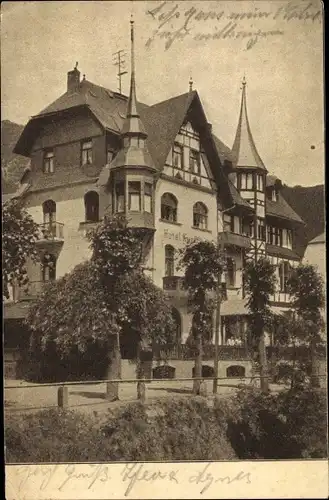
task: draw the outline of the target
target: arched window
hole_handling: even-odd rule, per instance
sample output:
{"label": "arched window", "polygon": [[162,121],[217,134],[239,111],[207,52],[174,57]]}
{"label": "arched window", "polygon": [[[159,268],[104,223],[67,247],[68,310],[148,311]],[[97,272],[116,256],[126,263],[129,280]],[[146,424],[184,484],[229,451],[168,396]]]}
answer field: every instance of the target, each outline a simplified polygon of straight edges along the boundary
{"label": "arched window", "polygon": [[91,192],[87,192],[84,198],[85,206],[85,221],[88,222],[95,222],[99,221],[99,194],[94,191],[89,191]]}
{"label": "arched window", "polygon": [[165,248],[165,276],[174,276],[175,272],[175,248],[170,245],[166,245]]}
{"label": "arched window", "polygon": [[203,203],[199,202],[194,205],[193,210],[193,226],[200,229],[207,229],[208,223],[208,209]]}
{"label": "arched window", "polygon": [[229,258],[227,259],[226,270],[226,283],[228,287],[234,287],[236,283],[236,264],[234,259],[233,258]]}
{"label": "arched window", "polygon": [[56,278],[56,258],[54,255],[46,253],[43,257],[42,262],[42,280],[45,282],[49,281],[57,279]]}
{"label": "arched window", "polygon": [[56,203],[52,200],[46,200],[43,204],[43,215],[44,223],[47,224],[51,225],[51,223],[56,221]]}
{"label": "arched window", "polygon": [[162,195],[161,200],[161,219],[166,220],[172,222],[177,222],[177,204],[178,206],[177,200],[173,195],[169,193],[166,193]]}

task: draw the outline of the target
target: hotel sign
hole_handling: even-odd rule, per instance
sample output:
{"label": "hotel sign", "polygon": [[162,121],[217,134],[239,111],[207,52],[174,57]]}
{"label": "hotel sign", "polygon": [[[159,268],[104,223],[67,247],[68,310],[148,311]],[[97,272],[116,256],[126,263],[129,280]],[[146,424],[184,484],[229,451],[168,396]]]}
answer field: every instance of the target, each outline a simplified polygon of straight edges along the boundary
{"label": "hotel sign", "polygon": [[201,239],[196,237],[191,237],[186,233],[178,232],[174,232],[167,229],[165,229],[163,235],[164,233],[164,239],[167,240],[179,242],[185,244],[190,243],[194,241],[198,241]]}

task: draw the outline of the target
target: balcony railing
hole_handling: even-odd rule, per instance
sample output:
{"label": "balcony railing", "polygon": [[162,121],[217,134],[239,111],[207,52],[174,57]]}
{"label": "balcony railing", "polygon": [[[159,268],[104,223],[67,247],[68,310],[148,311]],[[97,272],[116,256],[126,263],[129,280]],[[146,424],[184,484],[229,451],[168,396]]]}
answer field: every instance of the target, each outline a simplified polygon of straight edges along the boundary
{"label": "balcony railing", "polygon": [[18,292],[18,297],[20,301],[32,300],[34,299],[42,292],[43,288],[47,282],[41,281],[30,281],[28,284],[23,287],[20,288]]}
{"label": "balcony railing", "polygon": [[237,247],[249,249],[251,246],[250,237],[242,234],[234,233],[229,231],[225,231],[218,234],[218,243],[222,243],[226,246],[235,246]]}
{"label": "balcony railing", "polygon": [[166,276],[164,277],[163,278],[163,289],[169,291],[171,291],[184,290],[183,283],[183,277],[173,276]]}
{"label": "balcony railing", "polygon": [[64,224],[57,222],[49,222],[47,223],[39,224],[39,241],[63,241],[64,237]]}

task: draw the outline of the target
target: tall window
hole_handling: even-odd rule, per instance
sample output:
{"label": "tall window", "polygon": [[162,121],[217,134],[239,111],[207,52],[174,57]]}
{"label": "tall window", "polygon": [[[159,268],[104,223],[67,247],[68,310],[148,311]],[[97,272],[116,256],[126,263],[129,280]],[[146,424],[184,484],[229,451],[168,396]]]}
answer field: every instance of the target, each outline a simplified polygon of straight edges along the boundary
{"label": "tall window", "polygon": [[93,141],[90,140],[82,142],[81,147],[81,163],[83,166],[92,164],[92,142]]}
{"label": "tall window", "polygon": [[43,256],[42,263],[42,280],[45,282],[49,281],[57,279],[56,278],[56,257],[53,255],[47,253]]}
{"label": "tall window", "polygon": [[84,198],[85,206],[85,221],[88,222],[97,222],[99,219],[99,195],[95,191],[91,191],[87,193],[86,194]]}
{"label": "tall window", "polygon": [[268,226],[267,231],[267,239],[268,243],[274,245],[278,246],[282,246],[283,234],[283,232],[281,228],[274,227],[270,226]]}
{"label": "tall window", "polygon": [[174,276],[175,270],[175,248],[170,245],[166,245],[165,248],[165,276]]}
{"label": "tall window", "polygon": [[266,232],[265,223],[264,219],[258,219],[258,239],[264,241],[265,241],[266,237]]}
{"label": "tall window", "polygon": [[191,149],[190,150],[189,161],[189,165],[190,171],[194,174],[201,175],[201,170],[200,155],[199,151],[198,151]]}
{"label": "tall window", "polygon": [[193,226],[200,229],[207,229],[208,223],[208,209],[203,203],[199,202],[194,205],[193,210]]}
{"label": "tall window", "polygon": [[141,211],[141,183],[138,181],[130,181],[132,182],[128,182],[128,210],[133,211]]}
{"label": "tall window", "polygon": [[232,216],[224,215],[224,223],[223,221],[224,227],[224,231],[231,232],[235,232],[235,220],[233,214]]}
{"label": "tall window", "polygon": [[44,173],[53,173],[54,171],[54,158],[55,160],[54,151],[52,150],[47,150],[49,151],[45,151],[43,159],[43,169]]}
{"label": "tall window", "polygon": [[263,192],[264,190],[264,176],[261,174],[257,174],[257,191]]}
{"label": "tall window", "polygon": [[49,224],[50,225],[54,222],[56,221],[56,203],[52,200],[48,200],[43,203],[43,219],[45,224]]}
{"label": "tall window", "polygon": [[166,220],[172,222],[177,222],[177,201],[175,197],[169,193],[166,193],[162,195],[161,200],[161,219]]}
{"label": "tall window", "polygon": [[124,182],[117,182],[115,186],[115,198],[116,202],[115,211],[118,212],[124,212],[125,210],[125,187]]}
{"label": "tall window", "polygon": [[176,143],[174,144],[173,153],[173,166],[177,168],[182,169],[184,168],[183,157],[183,147],[180,145]]}
{"label": "tall window", "polygon": [[290,275],[291,271],[291,267],[289,262],[287,261],[282,261],[279,266],[279,277],[280,291],[283,292],[287,292],[287,285]]}
{"label": "tall window", "polygon": [[240,186],[239,187],[240,189],[245,190],[253,190],[254,187],[253,182],[253,173],[241,173],[239,176],[238,182]]}
{"label": "tall window", "polygon": [[234,287],[236,283],[236,264],[234,259],[233,258],[229,258],[227,259],[226,270],[226,283],[228,287]]}
{"label": "tall window", "polygon": [[288,248],[292,248],[292,231],[290,229],[286,229],[286,244]]}
{"label": "tall window", "polygon": [[152,213],[152,193],[153,187],[151,183],[145,183],[144,190],[144,211],[150,213]]}

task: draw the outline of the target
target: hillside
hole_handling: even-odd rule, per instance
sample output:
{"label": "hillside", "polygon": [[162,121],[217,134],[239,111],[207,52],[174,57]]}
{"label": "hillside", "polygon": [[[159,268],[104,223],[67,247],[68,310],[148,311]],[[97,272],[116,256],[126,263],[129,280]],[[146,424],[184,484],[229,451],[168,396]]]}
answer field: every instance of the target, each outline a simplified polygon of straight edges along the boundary
{"label": "hillside", "polygon": [[12,122],[8,120],[3,120],[1,123],[1,170],[2,192],[5,194],[16,191],[20,179],[24,170],[29,163],[29,159],[13,153],[13,149],[24,127],[24,126]]}
{"label": "hillside", "polygon": [[325,231],[325,202],[324,185],[319,185],[308,187],[297,186],[291,187],[284,185],[282,191],[283,196],[286,200],[307,225],[298,229],[296,233],[295,250],[303,257],[308,241]]}
{"label": "hillside", "polygon": [[[284,185],[282,193],[285,199],[298,214],[306,222],[306,227],[301,227],[297,232],[295,250],[303,257],[307,242],[324,231],[325,224],[324,205],[324,186],[320,185],[308,187],[297,186],[291,187]],[[14,192],[25,168],[30,163],[28,158],[13,154],[12,150],[24,127],[7,120],[1,121],[1,166],[2,188],[2,193],[9,193]]]}

